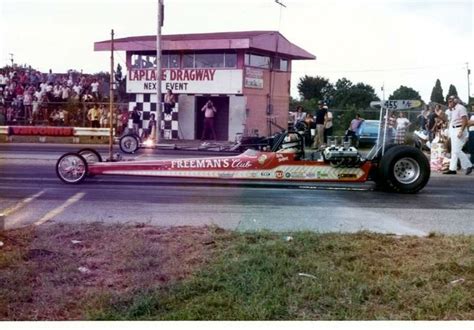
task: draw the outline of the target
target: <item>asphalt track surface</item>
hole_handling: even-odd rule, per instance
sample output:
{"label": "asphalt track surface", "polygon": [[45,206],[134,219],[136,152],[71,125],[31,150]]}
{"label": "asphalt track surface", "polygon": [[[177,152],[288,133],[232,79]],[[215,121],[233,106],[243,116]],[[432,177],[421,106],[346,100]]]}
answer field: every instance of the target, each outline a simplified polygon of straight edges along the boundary
{"label": "asphalt track surface", "polygon": [[[65,185],[56,177],[55,164],[60,155],[87,146],[32,144],[0,144],[0,213],[4,214],[5,227],[10,228],[31,225],[41,225],[49,221],[69,223],[101,221],[107,223],[145,223],[162,226],[200,225],[214,225],[228,229],[244,231],[268,230],[285,233],[294,231],[339,232],[355,232],[363,230],[400,235],[427,235],[432,232],[451,234],[474,234],[474,174],[466,176],[459,172],[456,176],[444,176],[434,172],[428,184],[420,193],[412,195],[391,194],[375,191],[372,183],[346,185],[332,184],[241,183],[229,181],[216,184],[204,180],[109,176],[98,176],[78,185]],[[144,159],[196,157],[199,153],[178,151],[144,150],[134,155],[124,157]],[[108,156],[108,146],[101,146],[97,149],[104,156]]]}

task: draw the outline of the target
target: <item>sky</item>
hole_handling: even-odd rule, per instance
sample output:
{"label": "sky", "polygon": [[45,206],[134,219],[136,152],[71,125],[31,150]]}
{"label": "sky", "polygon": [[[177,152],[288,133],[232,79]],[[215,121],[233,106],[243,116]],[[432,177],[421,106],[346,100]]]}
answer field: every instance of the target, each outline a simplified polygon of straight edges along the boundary
{"label": "sky", "polygon": [[[468,93],[467,64],[474,69],[474,6],[472,0],[281,0],[287,7],[281,7],[273,0],[165,0],[165,18],[162,34],[173,34],[234,31],[269,30],[278,31],[290,41],[316,56],[317,60],[293,61],[291,96],[298,98],[297,84],[304,75],[326,77],[333,83],[344,77],[355,83],[360,82],[371,85],[380,98],[387,97],[402,85],[416,89],[425,101],[429,100],[436,79],[440,79],[445,95],[451,83],[455,86],[461,98],[466,102]],[[157,0],[0,0],[0,67],[10,63],[12,53],[15,63],[29,65],[41,71],[66,72],[69,68],[91,73],[110,70],[110,54],[106,52],[93,52],[94,41],[110,40],[110,31],[114,28],[115,38],[156,34],[157,26],[156,20]],[[125,52],[115,52],[115,62],[124,65]],[[471,74],[470,94],[474,96],[474,87]]]}

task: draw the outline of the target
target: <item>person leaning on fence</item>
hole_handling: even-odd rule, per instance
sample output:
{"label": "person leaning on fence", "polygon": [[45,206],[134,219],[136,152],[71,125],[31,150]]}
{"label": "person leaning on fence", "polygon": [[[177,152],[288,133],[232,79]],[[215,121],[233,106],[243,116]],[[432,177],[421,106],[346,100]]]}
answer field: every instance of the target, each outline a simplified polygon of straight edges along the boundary
{"label": "person leaning on fence", "polygon": [[100,111],[98,105],[99,104],[94,104],[94,106],[90,109],[89,110],[87,114],[87,117],[91,124],[91,127],[94,128],[100,128]]}
{"label": "person leaning on fence", "polygon": [[302,106],[297,106],[296,109],[296,111],[294,115],[294,124],[295,126],[298,122],[303,121],[305,120],[306,114],[303,110],[304,110]]}
{"label": "person leaning on fence", "polygon": [[465,170],[465,174],[468,175],[472,172],[473,165],[467,156],[462,150],[462,149],[468,138],[468,133],[467,128],[468,126],[467,111],[458,98],[454,96],[450,96],[448,100],[448,105],[451,112],[449,126],[449,130],[451,141],[451,158],[448,172],[447,170],[442,174],[456,174],[457,172],[458,159],[460,160],[461,168]]}
{"label": "person leaning on fence", "polygon": [[128,126],[129,116],[128,110],[127,109],[123,109],[119,119],[120,125],[117,133],[120,135],[125,132]]}
{"label": "person leaning on fence", "polygon": [[355,144],[357,136],[356,133],[361,124],[364,120],[360,115],[358,112],[355,117],[350,123],[345,135],[344,140],[347,141],[351,138],[353,143]]}

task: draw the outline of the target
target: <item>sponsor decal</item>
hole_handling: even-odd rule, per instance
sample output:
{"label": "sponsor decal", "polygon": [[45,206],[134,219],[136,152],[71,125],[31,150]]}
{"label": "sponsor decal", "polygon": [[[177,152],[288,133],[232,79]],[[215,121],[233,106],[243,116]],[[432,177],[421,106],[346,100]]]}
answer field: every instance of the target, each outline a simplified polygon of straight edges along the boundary
{"label": "sponsor decal", "polygon": [[276,155],[278,162],[288,161],[289,159],[289,157],[282,154],[278,154],[278,152]]}
{"label": "sponsor decal", "polygon": [[238,159],[193,159],[189,160],[175,160],[171,161],[171,168],[174,169],[197,168],[200,169],[216,169],[223,168],[242,169],[246,169],[251,167],[252,165],[250,161],[245,161]]}
{"label": "sponsor decal", "polygon": [[261,165],[263,165],[267,159],[268,158],[267,155],[263,155],[265,154],[261,155],[258,159],[258,163]]}
{"label": "sponsor decal", "polygon": [[318,178],[328,178],[328,173],[320,171],[317,171],[316,176]]}
{"label": "sponsor decal", "polygon": [[340,173],[342,174],[338,174],[338,178],[340,179],[349,178],[357,178],[357,175],[356,174],[348,173]]}
{"label": "sponsor decal", "polygon": [[250,68],[246,68],[245,71],[244,87],[249,88],[263,89],[264,85],[263,74],[263,70],[259,69]]}
{"label": "sponsor decal", "polygon": [[292,172],[291,175],[292,178],[296,179],[300,179],[305,178],[305,173],[301,172]]}
{"label": "sponsor decal", "polygon": [[257,173],[255,172],[251,172],[250,175],[251,178],[257,178]]}
{"label": "sponsor decal", "polygon": [[28,135],[51,136],[73,136],[74,128],[70,127],[64,127],[32,126],[9,126],[9,135]]}
{"label": "sponsor decal", "polygon": [[278,179],[282,179],[284,175],[283,171],[278,170],[278,171],[275,172],[275,177]]}
{"label": "sponsor decal", "polygon": [[285,173],[285,177],[287,178],[290,178],[291,177],[291,173],[290,172],[286,172],[288,173]]}
{"label": "sponsor decal", "polygon": [[310,172],[309,172],[305,174],[305,177],[308,178],[314,178],[316,177],[316,173]]}
{"label": "sponsor decal", "polygon": [[260,175],[262,177],[270,177],[271,176],[271,172],[261,172]]}
{"label": "sponsor decal", "polygon": [[234,177],[234,173],[218,173],[218,177],[221,178],[232,178]]}

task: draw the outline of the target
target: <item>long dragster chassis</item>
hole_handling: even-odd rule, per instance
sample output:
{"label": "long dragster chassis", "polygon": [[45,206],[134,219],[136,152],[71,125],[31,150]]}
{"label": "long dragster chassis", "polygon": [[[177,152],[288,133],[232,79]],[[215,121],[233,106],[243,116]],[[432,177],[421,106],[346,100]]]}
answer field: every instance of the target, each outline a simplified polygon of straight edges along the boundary
{"label": "long dragster chassis", "polygon": [[366,158],[362,158],[358,150],[350,146],[330,146],[323,150],[308,155],[304,150],[304,144],[302,136],[295,132],[284,132],[277,137],[270,151],[248,150],[238,156],[230,156],[138,161],[111,161],[103,162],[100,155],[94,149],[84,149],[76,153],[67,153],[61,156],[56,165],[56,173],[63,182],[71,184],[81,183],[87,176],[104,175],[116,175],[185,178],[200,178],[218,180],[242,180],[306,182],[362,183],[370,180],[376,182],[376,186],[383,190],[402,193],[416,193],[427,184],[430,174],[430,167],[426,156],[419,150],[413,147],[401,145],[388,146],[384,148],[374,147]]}

